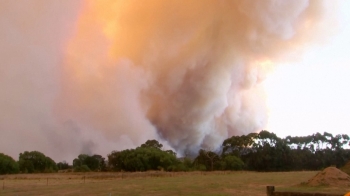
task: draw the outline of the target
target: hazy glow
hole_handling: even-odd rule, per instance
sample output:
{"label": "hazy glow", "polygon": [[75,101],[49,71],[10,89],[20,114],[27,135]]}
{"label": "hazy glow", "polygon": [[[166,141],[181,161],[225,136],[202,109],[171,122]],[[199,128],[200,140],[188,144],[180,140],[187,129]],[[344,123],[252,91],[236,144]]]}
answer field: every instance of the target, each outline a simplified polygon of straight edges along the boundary
{"label": "hazy glow", "polygon": [[320,44],[311,46],[305,49],[305,53],[300,59],[293,63],[279,65],[267,78],[265,82],[269,111],[269,122],[266,128],[282,136],[293,135],[306,135],[318,132],[330,132],[334,134],[343,133],[350,134],[350,122],[349,118],[350,106],[349,102],[350,100],[350,57],[349,53],[350,49],[350,1],[341,1],[338,16],[339,25],[331,28],[337,29],[334,35]]}
{"label": "hazy glow", "polygon": [[[140,1],[136,0],[25,0],[20,1],[0,0],[0,15],[0,151],[15,157],[24,150],[39,150],[57,160],[71,159],[81,153],[97,153],[105,155],[113,150],[135,147],[148,139],[156,139],[180,152],[189,151],[196,153],[199,148],[217,148],[224,139],[233,135],[245,134],[266,128],[281,135],[310,133],[323,130],[336,133],[343,127],[348,127],[346,114],[349,109],[345,101],[349,99],[347,89],[348,79],[347,58],[349,30],[341,27],[334,37],[323,40],[333,33],[333,17],[325,10],[333,10],[333,1],[311,0],[249,0],[235,1],[199,0],[195,1],[161,0]],[[271,119],[267,125],[268,114],[265,100],[267,95]],[[348,7],[341,5],[343,13],[339,17],[344,19]],[[349,21],[342,19],[341,24],[346,27]]]}

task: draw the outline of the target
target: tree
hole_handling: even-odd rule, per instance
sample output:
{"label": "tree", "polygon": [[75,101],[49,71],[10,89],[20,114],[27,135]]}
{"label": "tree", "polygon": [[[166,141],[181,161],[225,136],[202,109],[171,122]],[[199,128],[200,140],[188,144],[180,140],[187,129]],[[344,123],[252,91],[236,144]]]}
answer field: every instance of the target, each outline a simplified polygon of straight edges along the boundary
{"label": "tree", "polygon": [[242,170],[244,167],[244,162],[239,158],[233,155],[228,155],[224,157],[222,161],[224,163],[224,167],[221,169],[228,170]]}
{"label": "tree", "polygon": [[203,165],[209,170],[213,171],[216,164],[220,162],[220,158],[219,155],[214,152],[210,151],[205,151],[207,150],[200,149],[198,155],[195,160],[194,159],[195,164],[199,165]]}
{"label": "tree", "polygon": [[74,171],[104,171],[106,170],[105,159],[100,155],[94,155],[90,156],[86,154],[80,154],[78,157],[73,160],[73,165]]}
{"label": "tree", "polygon": [[123,165],[122,158],[122,152],[118,151],[112,151],[111,153],[107,155],[108,159],[108,167],[114,171],[118,171],[122,170],[122,163]]}
{"label": "tree", "polygon": [[106,162],[105,158],[100,155],[94,154],[96,155],[91,156],[98,161],[98,166],[97,170],[100,171],[106,171],[107,169]]}
{"label": "tree", "polygon": [[19,156],[19,160],[18,162],[20,171],[24,173],[41,173],[46,172],[44,173],[53,172],[57,172],[58,169],[56,164],[51,158],[46,156],[42,153],[37,151],[30,151],[32,152],[25,151],[24,153],[20,153]]}
{"label": "tree", "polygon": [[121,151],[112,151],[108,156],[108,165],[112,170],[117,171],[137,171],[158,170],[174,170],[175,166],[180,162],[176,158],[174,151],[164,151],[160,149],[164,146],[155,140],[149,140],[145,143],[135,149],[128,149]]}
{"label": "tree", "polygon": [[63,170],[68,169],[72,166],[68,166],[70,165],[65,161],[57,163],[57,166],[58,170]]}
{"label": "tree", "polygon": [[73,161],[73,168],[79,167],[82,166],[82,162],[79,158],[75,158]]}
{"label": "tree", "polygon": [[252,148],[252,152],[248,156],[242,157],[246,164],[248,169],[260,171],[282,171],[286,170],[289,166],[289,158],[288,160],[289,149],[290,149],[285,140],[278,138],[276,134],[263,130],[257,136],[255,140]]}
{"label": "tree", "polygon": [[249,154],[252,150],[256,140],[257,140],[258,136],[258,134],[256,133],[251,133],[247,135],[237,136],[232,136],[232,137],[225,140],[224,141],[222,145],[223,149],[222,155],[223,154],[231,154],[240,157],[244,155]]}
{"label": "tree", "polygon": [[193,166],[193,161],[189,158],[186,157],[178,159],[179,160],[178,164],[171,166],[171,169],[168,170],[173,171],[190,171],[194,169]]}
{"label": "tree", "polygon": [[99,160],[93,156],[90,156],[86,157],[86,158],[83,165],[89,166],[88,167],[89,169],[93,171],[98,171],[99,169]]}
{"label": "tree", "polygon": [[160,149],[164,146],[156,140],[148,140],[143,144],[142,143],[141,147],[148,147]]}
{"label": "tree", "polygon": [[2,153],[0,153],[0,174],[14,174],[19,172],[19,167],[16,161],[11,157]]}

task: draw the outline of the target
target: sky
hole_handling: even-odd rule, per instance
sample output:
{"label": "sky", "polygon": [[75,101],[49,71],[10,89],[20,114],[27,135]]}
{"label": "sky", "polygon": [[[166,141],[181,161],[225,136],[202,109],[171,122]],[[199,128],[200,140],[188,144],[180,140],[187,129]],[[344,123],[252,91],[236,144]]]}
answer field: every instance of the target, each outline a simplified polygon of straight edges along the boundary
{"label": "sky", "polygon": [[350,57],[349,53],[350,49],[350,1],[340,1],[337,15],[337,19],[339,23],[334,25],[335,31],[332,35],[321,42],[307,47],[301,57],[296,62],[278,65],[272,73],[267,78],[264,85],[267,93],[267,101],[269,109],[269,121],[266,129],[270,131],[274,132],[283,137],[290,135],[295,136],[312,134],[316,132],[329,132],[335,134],[350,134],[350,123],[349,116],[350,106],[349,102],[350,98]]}
{"label": "sky", "polygon": [[350,49],[350,2],[345,0],[333,1],[305,0],[281,1],[270,0],[220,1],[213,0],[183,1],[148,0],[141,4],[136,0],[49,0],[25,0],[19,1],[1,0],[0,8],[0,151],[16,158],[20,152],[38,150],[58,161],[73,160],[79,153],[108,155],[111,151],[137,147],[148,139],[157,139],[167,148],[176,150],[180,154],[189,152],[195,154],[201,148],[213,150],[218,148],[223,140],[233,135],[246,134],[264,129],[283,137],[290,135],[308,135],[316,132],[349,133],[350,122],[347,118],[349,108],[350,60],[348,53]]}

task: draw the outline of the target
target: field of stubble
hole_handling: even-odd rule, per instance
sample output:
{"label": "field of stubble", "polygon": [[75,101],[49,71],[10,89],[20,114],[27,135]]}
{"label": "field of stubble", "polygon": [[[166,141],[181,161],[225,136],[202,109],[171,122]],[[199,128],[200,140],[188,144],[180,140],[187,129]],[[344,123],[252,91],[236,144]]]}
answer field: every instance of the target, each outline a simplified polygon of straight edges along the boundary
{"label": "field of stubble", "polygon": [[256,172],[181,172],[177,173],[161,172],[110,173],[66,173],[44,174],[28,174],[6,175],[0,175],[0,195],[26,196],[47,195],[72,195],[70,196],[85,195],[117,196],[126,195],[168,195],[224,195],[247,196],[251,195],[258,196],[265,196],[266,185],[274,185],[277,191],[292,191],[315,192],[342,193],[350,191],[349,188],[343,187],[312,187],[300,186],[299,184],[306,181],[318,173],[314,171],[308,171],[306,172],[272,172],[268,173]]}

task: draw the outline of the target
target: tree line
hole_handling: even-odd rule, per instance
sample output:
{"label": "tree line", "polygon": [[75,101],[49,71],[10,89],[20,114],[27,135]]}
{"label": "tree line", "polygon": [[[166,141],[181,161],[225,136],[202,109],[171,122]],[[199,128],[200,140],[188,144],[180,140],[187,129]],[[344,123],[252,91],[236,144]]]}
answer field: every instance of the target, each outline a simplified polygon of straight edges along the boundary
{"label": "tree line", "polygon": [[107,155],[107,159],[100,155],[93,155],[81,154],[73,160],[72,166],[65,162],[56,163],[51,158],[38,151],[24,152],[19,154],[19,159],[17,162],[10,156],[0,153],[0,174],[29,173],[39,173],[56,172],[59,170],[67,170],[77,172],[102,171],[127,171],[131,172],[138,171],[158,170],[167,171],[191,171],[240,170],[263,171],[286,171],[309,170],[318,170],[332,165],[340,167],[346,164],[350,159],[350,139],[348,135],[344,134],[333,135],[326,132],[322,134],[318,133],[308,136],[279,138],[276,134],[264,130],[259,133],[252,133],[245,135],[230,137],[223,142],[219,150],[215,151],[208,149],[200,149],[195,157],[176,157],[176,153],[171,150],[162,150],[163,145],[156,140],[148,140],[140,146],[133,149],[127,149],[119,151],[113,151]]}
{"label": "tree line", "polygon": [[262,131],[259,133],[251,133],[247,135],[237,136],[233,136],[225,140],[222,145],[222,154],[231,154],[237,156],[245,163],[245,168],[248,170],[261,171],[285,171],[308,170],[319,170],[332,165],[339,167],[345,165],[350,158],[350,139],[348,135],[344,134],[339,134],[334,136],[330,133],[324,132],[323,134],[319,133],[313,134],[308,136],[296,137],[287,136],[286,138],[279,138],[276,134],[266,131]]}

